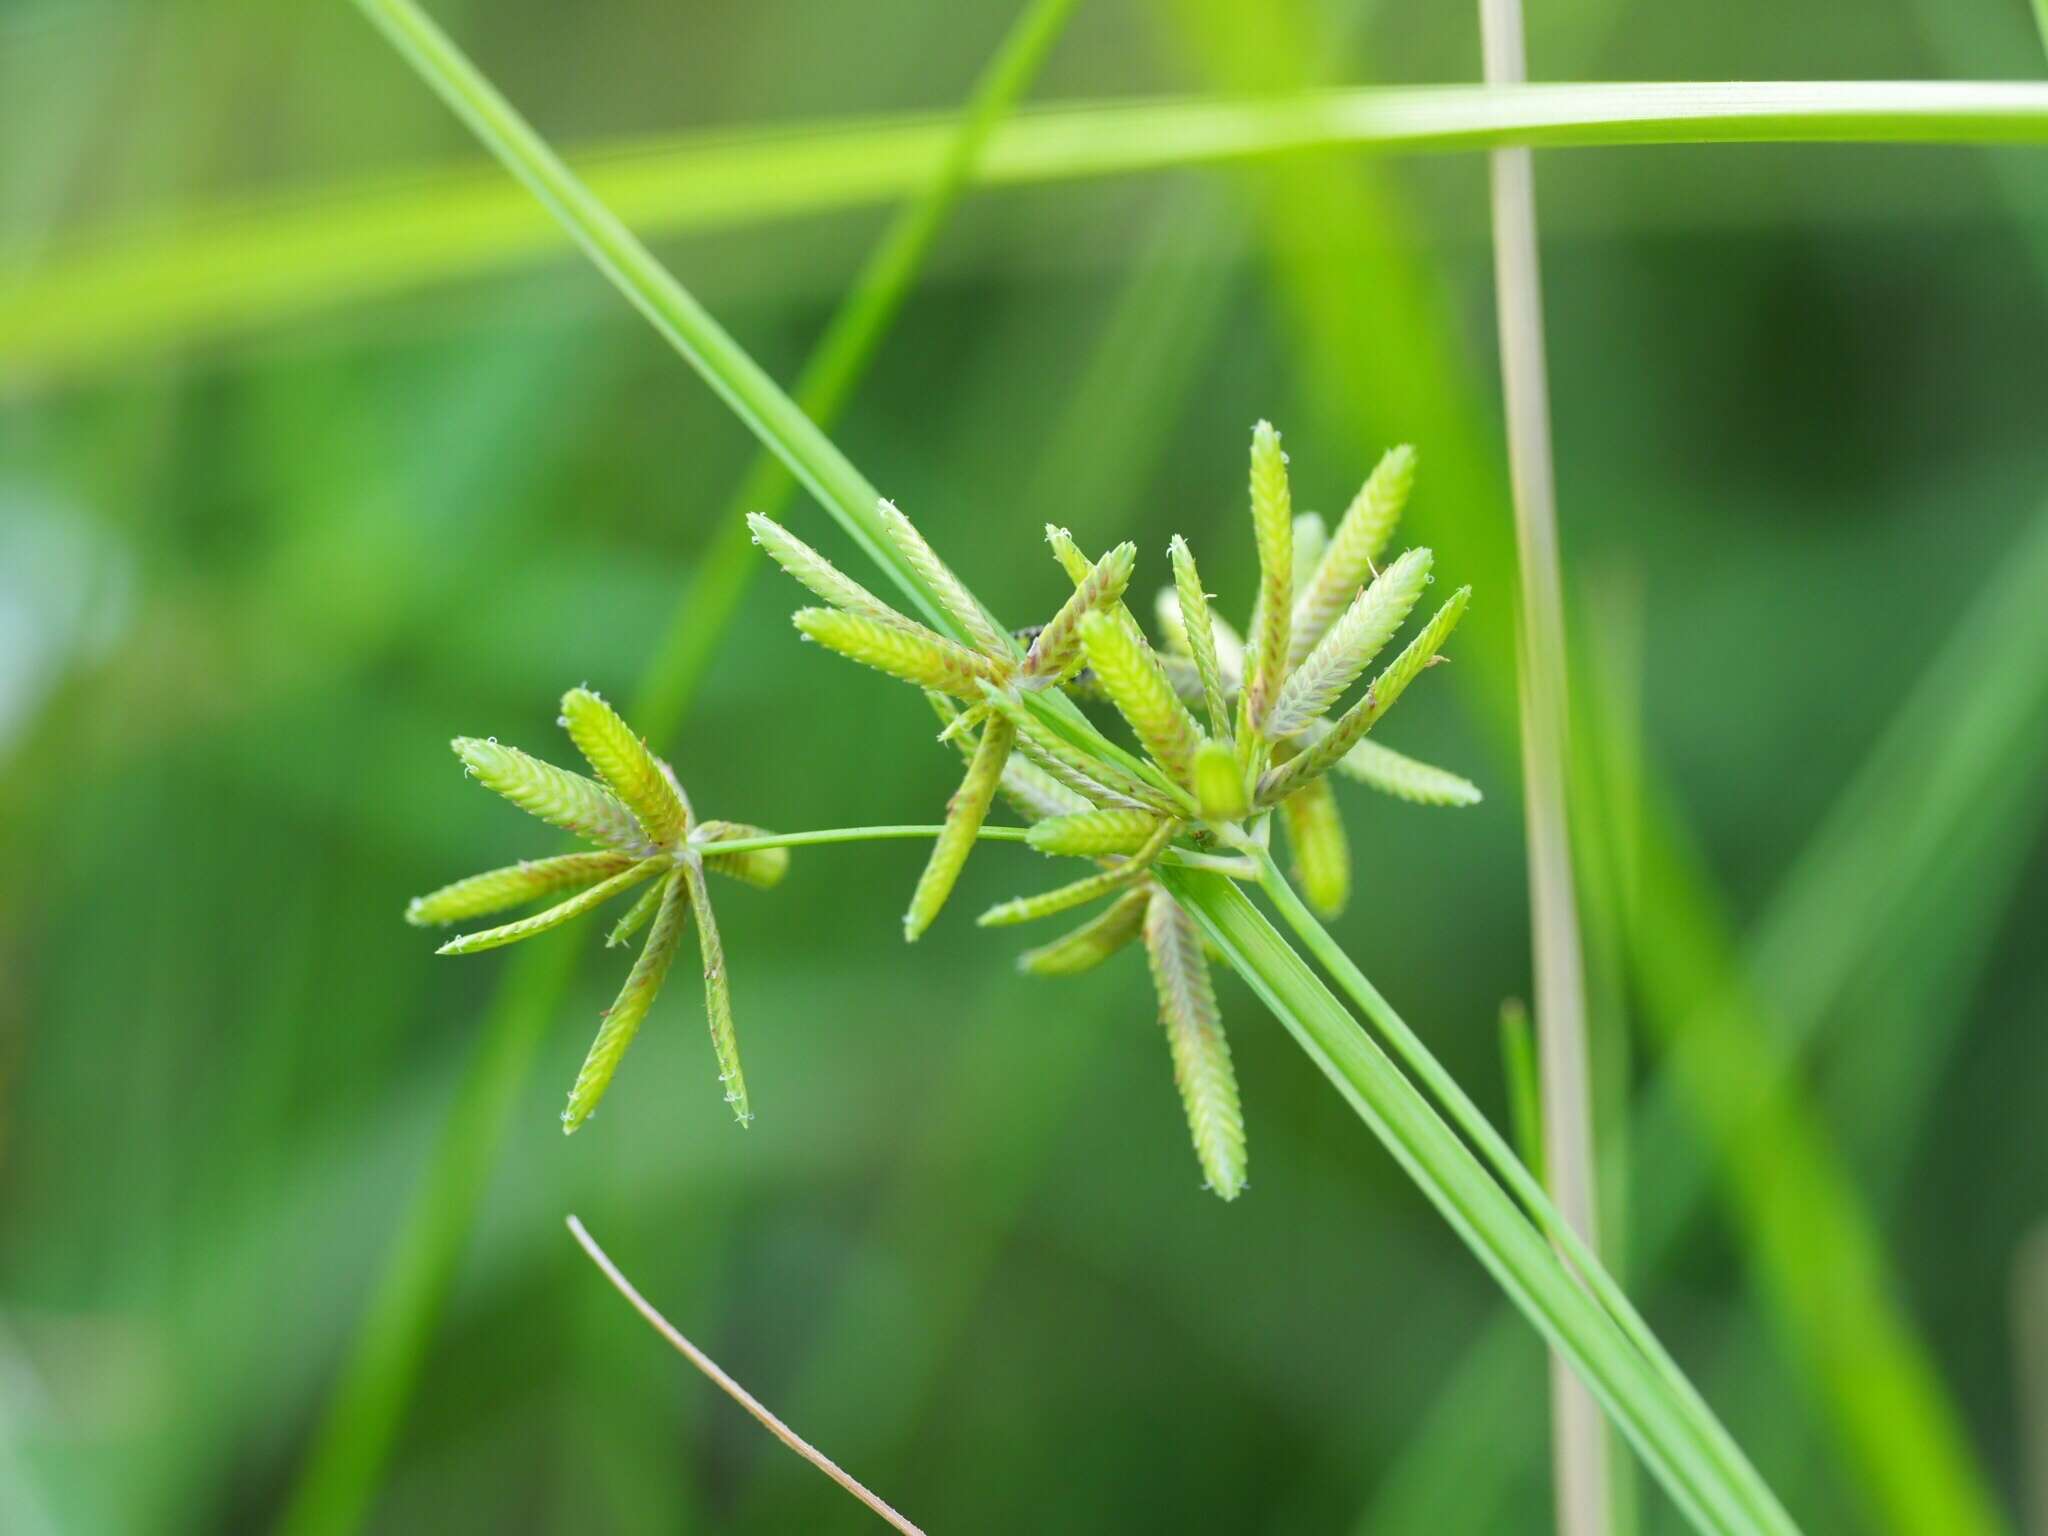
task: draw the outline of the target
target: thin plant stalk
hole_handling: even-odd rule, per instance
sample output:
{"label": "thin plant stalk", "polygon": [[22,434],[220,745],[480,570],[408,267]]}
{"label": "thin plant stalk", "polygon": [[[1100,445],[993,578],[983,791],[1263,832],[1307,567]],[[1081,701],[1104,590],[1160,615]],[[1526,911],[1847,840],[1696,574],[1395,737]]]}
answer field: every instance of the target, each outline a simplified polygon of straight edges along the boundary
{"label": "thin plant stalk", "polygon": [[[1788,1532],[1795,1528],[1695,1395],[1667,1380],[1665,1361],[1652,1359],[1576,1281],[1530,1222],[1306,967],[1228,880],[1211,873],[1161,866],[1158,878],[1201,910],[1204,927],[1376,1132],[1545,1336],[1567,1350],[1681,1507],[1701,1530]],[[602,207],[450,42],[407,0],[358,0],[426,79],[565,223],[601,266],[755,432],[761,434],[943,632],[957,634],[927,582],[885,546],[870,484],[609,212]],[[1100,736],[1065,696],[1038,700],[1048,721],[1082,739]]]}
{"label": "thin plant stalk", "polygon": [[566,1223],[572,1235],[606,1279],[646,1322],[704,1375],[764,1426],[777,1439],[828,1477],[904,1536],[924,1536],[921,1530],[793,1430],[670,1323],[627,1279],[575,1215],[570,1215]]}
{"label": "thin plant stalk", "polygon": [[[1497,315],[1521,593],[1518,611],[1519,715],[1545,1177],[1560,1213],[1591,1249],[1599,1249],[1585,979],[1566,798],[1569,725],[1563,605],[1531,150],[1519,147],[1493,150],[1490,162]],[[1606,1434],[1596,1405],[1560,1357],[1552,1357],[1554,1484],[1558,1528],[1581,1536],[1605,1536],[1611,1525]],[[1521,0],[1480,0],[1485,80],[1495,87],[1524,84],[1526,64]]]}

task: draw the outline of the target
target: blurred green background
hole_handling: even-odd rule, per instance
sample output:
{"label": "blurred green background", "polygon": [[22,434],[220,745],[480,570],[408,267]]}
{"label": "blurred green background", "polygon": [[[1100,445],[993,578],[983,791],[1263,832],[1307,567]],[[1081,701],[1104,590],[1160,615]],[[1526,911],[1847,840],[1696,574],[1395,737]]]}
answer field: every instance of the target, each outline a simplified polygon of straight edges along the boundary
{"label": "blurred green background", "polygon": [[[1202,1194],[1139,960],[1064,984],[1026,979],[963,914],[1046,879],[1036,854],[985,847],[941,925],[906,951],[895,921],[924,853],[905,843],[803,851],[781,891],[719,893],[757,1124],[741,1135],[718,1102],[695,988],[668,990],[597,1123],[565,1142],[560,1100],[624,965],[586,925],[516,954],[446,961],[399,918],[408,896],[547,844],[531,823],[463,781],[446,739],[487,733],[567,761],[553,701],[574,682],[631,695],[754,453],[746,433],[564,243],[524,259],[357,296],[331,272],[248,323],[155,327],[168,287],[109,292],[95,342],[67,356],[0,339],[0,1528],[10,1533],[252,1530],[295,1527],[388,1531],[859,1531],[869,1519],[730,1408],[625,1311],[562,1232],[573,1210],[679,1327],[929,1530],[1542,1531],[1550,1525],[1542,1357],[1477,1266],[1238,981],[1221,982],[1251,1133],[1252,1189],[1230,1208]],[[1914,1393],[2018,1528],[2044,1448],[2048,1262],[2024,1260],[2048,1200],[2039,1111],[2048,1083],[2048,632],[2048,165],[2024,151],[1833,147],[1560,151],[1538,159],[1559,477],[1585,762],[1577,803],[1609,1149],[1620,1157],[1616,1266],[1809,1531],[1901,1529],[1859,1457],[1894,1424],[1854,1299],[1861,1274],[1893,1302]],[[1091,548],[1134,536],[1148,592],[1182,531],[1233,615],[1250,600],[1243,450],[1257,416],[1288,429],[1298,506],[1338,510],[1384,445],[1419,443],[1415,530],[1489,613],[1387,739],[1480,780],[1487,802],[1455,813],[1346,794],[1360,880],[1337,934],[1485,1106],[1504,1115],[1495,1016],[1529,985],[1518,779],[1504,720],[1512,536],[1501,486],[1483,159],[1322,156],[1263,167],[971,193],[954,214],[835,434],[1007,619],[1040,619],[1062,594],[1038,528],[1063,521]],[[0,11],[0,299],[250,205],[316,210],[310,249],[348,252],[381,201],[482,155],[350,8],[225,0],[10,0]],[[434,11],[561,147],[959,107],[1015,14],[994,4],[447,4]],[[780,577],[750,587],[668,754],[700,808],[785,829],[933,818],[958,771],[909,692],[798,646]],[[2022,0],[1685,9],[1537,0],[1528,19],[1536,79],[2038,77],[2042,59]],[[1350,0],[1290,8],[1082,0],[1030,94],[1041,101],[1281,83],[1466,81],[1479,54],[1468,8]],[[888,216],[865,206],[664,238],[658,249],[773,374],[791,380]],[[1692,1038],[1782,1087],[1843,1178],[1769,1213],[1779,1143],[1699,1073],[1752,1166],[1695,1201],[1671,1192],[1730,1144],[1659,1086],[1666,1041]],[[1724,924],[1760,993],[1726,1037],[1671,1028]],[[364,1310],[421,1200],[441,1221],[387,1312],[422,1324],[360,1344]],[[816,506],[796,504],[794,528],[868,576]],[[230,289],[274,278],[229,242],[207,269]],[[1798,1342],[1834,1322],[1839,1349],[1819,1372]],[[1644,825],[1684,829],[1674,876]],[[519,1011],[576,964],[565,1002]],[[327,1417],[352,1349],[360,1392]],[[1796,1063],[1750,1048],[1799,1035]],[[1678,1528],[1646,1491],[1643,1528]]]}

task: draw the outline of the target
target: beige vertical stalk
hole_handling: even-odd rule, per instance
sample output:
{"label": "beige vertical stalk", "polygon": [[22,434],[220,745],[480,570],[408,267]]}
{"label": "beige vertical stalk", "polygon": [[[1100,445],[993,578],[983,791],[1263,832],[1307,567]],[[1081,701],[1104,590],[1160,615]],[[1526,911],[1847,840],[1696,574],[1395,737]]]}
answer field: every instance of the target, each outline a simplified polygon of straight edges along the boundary
{"label": "beige vertical stalk", "polygon": [[[1566,807],[1568,712],[1564,621],[1548,402],[1531,151],[1525,148],[1493,151],[1491,173],[1498,321],[1521,586],[1518,624],[1520,725],[1532,923],[1535,1010],[1547,1172],[1552,1196],[1562,1215],[1589,1244],[1597,1248],[1585,990]],[[1557,1526],[1566,1536],[1604,1536],[1610,1527],[1609,1442],[1600,1408],[1560,1357],[1552,1354]],[[1480,0],[1485,79],[1489,85],[1517,85],[1527,79],[1521,0]]]}

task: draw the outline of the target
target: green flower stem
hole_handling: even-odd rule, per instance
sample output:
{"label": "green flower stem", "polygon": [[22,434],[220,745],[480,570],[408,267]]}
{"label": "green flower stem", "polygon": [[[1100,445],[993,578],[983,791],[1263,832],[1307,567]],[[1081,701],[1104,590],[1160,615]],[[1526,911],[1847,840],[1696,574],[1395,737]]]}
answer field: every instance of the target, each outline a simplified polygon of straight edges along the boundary
{"label": "green flower stem", "polygon": [[[731,853],[762,849],[897,840],[935,839],[944,829],[940,824],[909,824],[827,829],[722,840],[704,850]],[[1179,867],[1212,872],[1240,879],[1260,879],[1258,866],[1243,858],[1210,854],[1170,847],[1160,858]],[[976,832],[979,840],[1021,843],[1028,841],[1028,829],[985,825]]]}
{"label": "green flower stem", "polygon": [[[1580,1285],[1528,1218],[1414,1086],[1235,885],[1205,874],[1168,868],[1159,877],[1393,1155],[1542,1335],[1570,1361],[1694,1525],[1704,1531],[1791,1533],[1797,1529],[1737,1451],[1731,1467],[1719,1425],[1690,1392],[1674,1392],[1663,1370],[1633,1340],[1616,1317]],[[1400,1021],[1375,991],[1381,1025]]]}
{"label": "green flower stem", "polygon": [[1556,1243],[1591,1293],[1674,1393],[1685,1401],[1705,1426],[1707,1443],[1724,1472],[1736,1483],[1749,1485],[1760,1516],[1790,1522],[1766,1486],[1597,1257],[1558,1212],[1543,1187],[1482,1112],[1301,900],[1265,847],[1252,845],[1245,850],[1259,868],[1259,883],[1290,928],[1380,1031],[1401,1062],[1425,1085],[1549,1239]]}

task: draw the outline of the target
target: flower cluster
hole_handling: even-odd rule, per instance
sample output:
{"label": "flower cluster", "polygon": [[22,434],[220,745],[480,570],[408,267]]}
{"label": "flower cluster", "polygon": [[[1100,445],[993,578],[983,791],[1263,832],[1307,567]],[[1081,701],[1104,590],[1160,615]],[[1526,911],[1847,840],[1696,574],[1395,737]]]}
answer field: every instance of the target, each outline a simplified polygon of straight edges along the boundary
{"label": "flower cluster", "polygon": [[[750,519],[757,543],[827,606],[801,609],[793,620],[804,637],[926,691],[968,764],[903,921],[907,939],[919,938],[947,901],[998,791],[1030,824],[1028,840],[1043,853],[1091,860],[1096,868],[1069,884],[1002,903],[981,915],[983,926],[1022,923],[1113,897],[1110,907],[1079,929],[1022,957],[1023,969],[1047,976],[1085,971],[1143,935],[1198,1158],[1212,1190],[1229,1200],[1245,1185],[1244,1137],[1238,1092],[1202,943],[1193,921],[1153,875],[1160,863],[1265,847],[1273,812],[1285,822],[1303,895],[1326,914],[1342,908],[1350,886],[1350,858],[1328,776],[1334,771],[1418,804],[1469,805],[1480,797],[1470,782],[1365,739],[1414,679],[1435,661],[1467,605],[1469,588],[1456,591],[1346,709],[1331,715],[1405,623],[1431,579],[1431,552],[1416,548],[1377,568],[1413,482],[1414,455],[1403,447],[1385,456],[1331,532],[1315,514],[1294,515],[1280,436],[1263,421],[1253,431],[1249,496],[1261,577],[1246,641],[1213,614],[1191,551],[1177,536],[1169,548],[1175,584],[1159,598],[1165,650],[1155,650],[1123,601],[1137,553],[1128,542],[1091,561],[1063,528],[1046,535],[1074,590],[1048,622],[1014,634],[998,626],[898,509],[882,502],[883,530],[951,619],[952,639],[894,610],[767,517]],[[1135,754],[1106,738],[1060,694],[1109,702],[1143,748]]]}
{"label": "flower cluster", "polygon": [[458,738],[451,744],[471,775],[522,809],[597,846],[597,850],[531,860],[472,876],[412,901],[405,916],[416,925],[445,924],[476,918],[569,890],[575,893],[534,915],[451,939],[438,953],[465,954],[499,947],[544,933],[642,884],[649,887],[610,931],[607,947],[625,945],[644,928],[648,934],[619,996],[605,1014],[562,1116],[565,1133],[574,1131],[593,1113],[661,987],[691,918],[696,920],[712,1042],[727,1101],[743,1126],[752,1118],[738,1055],[722,949],[705,879],[707,869],[764,889],[780,883],[789,863],[787,848],[719,847],[765,836],[758,828],[730,822],[697,820],[678,778],[597,694],[580,687],[564,695],[560,721],[602,782],[565,770],[490,739]]}

